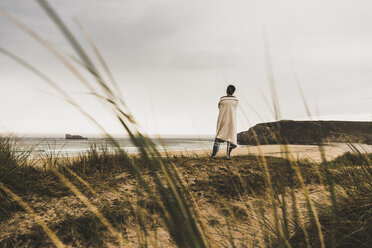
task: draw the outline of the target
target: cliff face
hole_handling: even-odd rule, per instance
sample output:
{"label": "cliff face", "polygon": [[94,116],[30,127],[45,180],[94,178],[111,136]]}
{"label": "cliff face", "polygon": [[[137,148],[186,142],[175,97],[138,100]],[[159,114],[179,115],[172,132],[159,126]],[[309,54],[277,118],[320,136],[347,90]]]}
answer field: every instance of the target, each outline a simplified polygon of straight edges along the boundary
{"label": "cliff face", "polygon": [[238,133],[238,144],[247,145],[258,145],[253,133],[256,133],[259,144],[273,144],[284,143],[283,139],[280,140],[281,135],[279,130],[281,129],[282,136],[286,139],[289,144],[318,144],[320,141],[325,142],[345,142],[349,141],[357,143],[372,144],[372,122],[333,121],[281,121],[277,122],[271,122],[258,124],[246,131]]}

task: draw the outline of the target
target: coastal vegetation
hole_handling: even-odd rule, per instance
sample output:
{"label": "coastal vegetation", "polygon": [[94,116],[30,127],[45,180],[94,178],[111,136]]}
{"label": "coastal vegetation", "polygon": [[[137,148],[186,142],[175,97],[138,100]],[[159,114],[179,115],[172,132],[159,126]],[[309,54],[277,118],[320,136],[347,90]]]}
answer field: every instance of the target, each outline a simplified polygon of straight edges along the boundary
{"label": "coastal vegetation", "polygon": [[[183,187],[182,192],[186,206],[191,208],[192,216],[203,229],[206,240],[206,246],[221,247],[321,247],[317,225],[320,225],[325,247],[367,247],[372,240],[370,222],[372,218],[371,198],[372,180],[371,154],[346,153],[329,162],[314,164],[307,161],[291,161],[283,158],[252,156],[236,156],[231,162],[220,156],[216,159],[200,156],[171,156],[163,158],[165,163],[174,167],[171,177],[179,177]],[[4,137],[0,139],[1,188],[0,223],[1,230],[0,239],[0,247],[51,247],[53,243],[50,238],[33,219],[35,214],[54,232],[63,244],[75,247],[90,247],[121,246],[99,217],[78,196],[65,180],[73,184],[80,193],[84,195],[124,238],[127,246],[152,247],[162,246],[167,247],[184,246],[175,241],[163,215],[167,214],[164,199],[149,197],[140,187],[136,173],[133,173],[130,163],[135,164],[141,171],[143,183],[155,189],[154,173],[161,173],[161,168],[151,168],[151,161],[141,155],[132,155],[108,152],[104,147],[94,146],[87,152],[73,159],[49,156],[36,159],[29,159],[28,154],[20,153],[17,144]],[[317,224],[305,195],[303,186],[307,189],[309,197],[317,214],[319,223]],[[272,195],[267,194],[267,172],[271,179]],[[276,227],[272,210],[272,202],[276,205],[278,227]],[[300,171],[302,182],[298,179],[293,162]],[[21,198],[22,202],[17,201],[7,190]],[[25,204],[34,210],[34,214],[24,209]],[[166,188],[167,193],[171,194],[171,189]],[[160,183],[165,183],[166,179],[162,178]],[[267,166],[266,172],[263,160]]]}
{"label": "coastal vegetation", "polygon": [[[331,161],[325,159],[320,163],[297,160],[286,145],[287,141],[280,128],[276,140],[285,152],[283,159],[264,156],[236,156],[231,162],[220,158],[213,160],[206,157],[186,157],[160,153],[150,138],[143,135],[129,110],[120,96],[116,82],[101,55],[81,25],[77,24],[97,57],[105,76],[100,71],[54,9],[44,0],[37,0],[40,5],[59,29],[78,56],[74,61],[84,68],[84,74],[63,54],[26,25],[7,12],[1,11],[3,15],[37,41],[62,62],[88,91],[113,113],[125,132],[140,151],[138,155],[128,155],[110,134],[93,118],[80,107],[59,85],[33,65],[5,49],[0,51],[36,74],[54,89],[68,103],[72,105],[95,124],[117,149],[115,153],[93,146],[90,151],[75,158],[57,157],[53,154],[36,158],[21,149],[20,144],[5,137],[0,138],[0,247],[127,247],[330,247],[369,247],[372,240],[371,230],[372,212],[372,173],[371,154],[361,152],[349,143],[354,152],[343,155]],[[275,117],[280,116],[266,41],[266,55],[270,85],[274,101]],[[322,142],[318,139],[319,151],[323,153]],[[259,138],[254,131],[253,136],[259,146]],[[91,76],[92,80],[85,79],[86,72]]]}

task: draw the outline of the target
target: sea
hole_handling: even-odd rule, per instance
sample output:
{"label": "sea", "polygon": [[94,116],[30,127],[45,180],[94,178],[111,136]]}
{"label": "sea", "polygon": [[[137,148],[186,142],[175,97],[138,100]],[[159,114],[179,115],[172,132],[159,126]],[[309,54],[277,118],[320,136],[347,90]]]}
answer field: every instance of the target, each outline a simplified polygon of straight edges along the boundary
{"label": "sea", "polygon": [[[71,139],[67,139],[60,137],[16,137],[18,138],[11,138],[16,142],[20,152],[26,150],[30,151],[35,155],[41,155],[50,156],[48,155],[67,157],[74,157],[86,152],[93,147],[99,151],[105,149],[112,152],[118,149],[112,142],[112,141],[106,138]],[[171,138],[151,138],[159,151],[188,151],[195,150],[212,149],[214,137],[173,137]],[[130,138],[114,138],[120,144],[120,148],[130,154],[136,153],[140,150],[130,141]]]}
{"label": "sea", "polygon": [[[12,136],[11,139],[16,143],[17,151],[21,153],[25,151],[31,151],[31,158],[40,156],[45,157],[74,157],[85,153],[90,149],[94,148],[98,151],[106,150],[110,152],[114,152],[118,149],[108,138],[88,137],[88,139],[65,139],[62,135],[58,137],[29,137],[25,136],[21,137],[16,137]],[[212,152],[214,137],[212,136],[194,137],[178,137],[172,136],[174,137],[151,138],[159,151],[190,151],[210,149]],[[129,138],[118,137],[114,139],[119,143],[121,149],[130,154],[134,154],[140,151],[131,141]],[[342,143],[330,143],[327,145],[336,147],[343,152],[352,151],[348,144]],[[372,152],[372,145],[354,144],[360,151],[367,152]],[[244,145],[238,145],[238,147],[249,147]]]}

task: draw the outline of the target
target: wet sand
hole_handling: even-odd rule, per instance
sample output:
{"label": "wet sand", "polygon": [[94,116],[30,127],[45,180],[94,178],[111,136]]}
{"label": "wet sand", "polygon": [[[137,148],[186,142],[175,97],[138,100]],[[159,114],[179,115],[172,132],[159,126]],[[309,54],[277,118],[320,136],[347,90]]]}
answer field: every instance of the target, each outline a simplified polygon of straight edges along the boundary
{"label": "wet sand", "polygon": [[[242,155],[260,155],[280,157],[287,157],[286,153],[281,145],[264,145],[260,146],[240,146],[232,151],[231,156]],[[299,159],[301,160],[306,159],[315,162],[320,162],[322,161],[320,149],[317,145],[288,145],[288,149],[290,154],[289,158],[295,160]],[[332,143],[323,146],[324,153],[327,160],[331,160],[344,153],[352,150],[347,144],[343,143]],[[211,148],[206,150],[172,151],[168,152],[169,155],[184,156],[209,156],[211,153]],[[372,145],[354,144],[361,152],[372,152]],[[226,156],[226,147],[222,145],[221,146],[217,156]]]}
{"label": "wet sand", "polygon": [[[262,145],[260,146],[239,146],[231,152],[231,157],[240,155],[269,156],[287,158],[294,160],[308,160],[312,162],[318,163],[322,161],[322,158],[319,146],[315,145],[287,145],[289,153],[285,151],[283,145]],[[343,154],[353,150],[345,143],[330,143],[322,147],[327,160],[331,160]],[[161,152],[162,156],[174,156],[197,157],[209,157],[213,149],[186,150]],[[353,144],[361,153],[372,153],[372,145],[358,144]],[[221,144],[217,157],[226,157],[226,145]],[[73,160],[77,158],[76,156],[71,157],[67,156],[61,156],[59,159]],[[36,162],[34,166],[42,166],[38,163],[43,161],[39,159],[33,159],[35,158],[29,160]],[[129,155],[137,155],[139,152],[133,152]]]}

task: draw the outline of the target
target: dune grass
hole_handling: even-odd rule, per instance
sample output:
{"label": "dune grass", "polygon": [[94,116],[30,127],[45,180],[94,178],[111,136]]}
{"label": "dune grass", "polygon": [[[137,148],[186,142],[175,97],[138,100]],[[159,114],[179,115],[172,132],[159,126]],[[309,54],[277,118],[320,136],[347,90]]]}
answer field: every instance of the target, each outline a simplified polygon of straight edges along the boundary
{"label": "dune grass", "polygon": [[[165,158],[166,162],[174,164],[184,181],[188,183],[188,191],[186,195],[192,195],[196,199],[194,203],[188,196],[185,203],[199,205],[198,217],[205,220],[205,228],[209,230],[208,238],[210,242],[217,246],[238,247],[252,246],[283,247],[287,246],[296,247],[316,247],[320,245],[316,225],[306,205],[306,201],[301,192],[303,187],[296,177],[296,173],[288,160],[274,157],[265,157],[272,180],[273,193],[278,209],[278,220],[283,229],[283,234],[289,237],[284,244],[281,235],[275,229],[266,192],[266,173],[260,158],[255,156],[237,156],[231,161],[227,161],[222,158],[211,160],[206,157],[175,157]],[[163,203],[149,197],[140,189],[135,174],[128,168],[126,158],[142,168],[143,178],[150,187],[157,187],[152,177],[154,170],[148,168],[145,158],[139,155],[127,155],[123,160],[123,154],[100,152],[99,146],[93,146],[89,151],[73,159],[55,158],[53,165],[84,194],[92,202],[115,229],[119,230],[129,243],[154,247],[156,229],[163,231],[167,228],[161,216],[165,214]],[[352,155],[348,153],[328,162],[337,191],[337,201],[339,214],[336,219],[337,228],[336,232],[337,247],[368,247],[370,236],[371,205],[370,198],[371,181],[366,180],[370,177],[365,172],[371,168],[367,159],[371,154]],[[66,186],[56,178],[50,178],[54,183],[54,190],[65,194],[44,195],[40,190],[37,181],[17,181],[29,191],[16,191],[30,206],[34,205],[36,213],[42,208],[54,206],[57,217],[46,222],[64,244],[80,247],[103,247],[109,244],[119,247],[121,243],[110,237],[104,224],[82,204]],[[326,169],[315,170],[315,164],[300,162],[299,167],[306,186],[311,190],[310,195],[315,203],[327,248],[331,243],[332,207],[329,201],[329,190],[322,191],[321,187],[328,187],[324,180],[327,174]],[[0,241],[1,246],[14,247],[9,244],[46,247],[51,245],[50,239],[37,226],[33,226],[28,234],[16,233]],[[71,198],[75,199],[74,204],[66,213],[50,202]],[[9,199],[13,209],[7,209],[8,221],[17,214],[22,212],[22,205],[13,200]],[[42,175],[50,164],[34,169],[35,177]],[[34,167],[35,160],[28,165],[29,159],[18,173],[23,174],[28,172],[28,166]],[[40,199],[38,205],[32,202],[30,195]],[[136,241],[127,236],[135,231]],[[285,223],[283,218],[283,210],[288,215]],[[171,242],[162,240],[166,245],[175,246]],[[286,195],[282,199],[283,187],[286,187]],[[283,199],[287,202],[285,211],[283,209]],[[212,210],[217,211],[214,215],[207,212]],[[127,188],[124,192],[118,189],[123,187]],[[130,189],[130,196],[124,194]],[[159,240],[165,239],[163,233]],[[220,230],[215,234],[214,229]],[[255,222],[255,227],[250,225]]]}
{"label": "dune grass", "polygon": [[[294,160],[285,137],[279,134],[278,141],[288,156],[282,159],[266,157],[261,153],[258,157],[247,156],[237,157],[231,162],[202,158],[162,157],[151,140],[141,133],[132,115],[118,92],[118,87],[105,61],[81,25],[79,26],[98,59],[104,72],[111,81],[107,81],[87,53],[47,1],[37,0],[40,5],[64,36],[77,55],[72,62],[39,35],[6,11],[0,11],[3,15],[37,41],[62,62],[87,90],[105,106],[110,108],[125,132],[140,150],[139,157],[128,156],[115,139],[91,116],[78,105],[59,85],[30,63],[2,48],[0,52],[32,71],[53,88],[70,104],[74,106],[97,126],[118,150],[114,153],[94,147],[88,152],[73,160],[51,157],[40,161],[41,167],[34,166],[28,158],[28,153],[19,153],[16,145],[6,138],[0,138],[0,212],[5,224],[23,208],[30,219],[35,221],[39,227],[25,235],[16,233],[3,238],[0,244],[5,247],[20,246],[49,246],[53,244],[59,248],[68,245],[84,247],[125,246],[156,247],[163,245],[182,247],[367,247],[371,240],[371,166],[371,155],[366,155],[355,150],[354,154],[347,154],[329,162],[325,160],[319,164],[306,163]],[[266,60],[275,116],[280,120],[280,112],[267,38],[265,38]],[[56,216],[50,220],[42,220],[43,205],[32,201],[33,197],[43,200],[59,202],[66,209],[59,209],[59,204],[52,204]],[[86,79],[73,62],[77,63],[88,72],[93,80]],[[320,152],[324,153],[320,144]]]}

